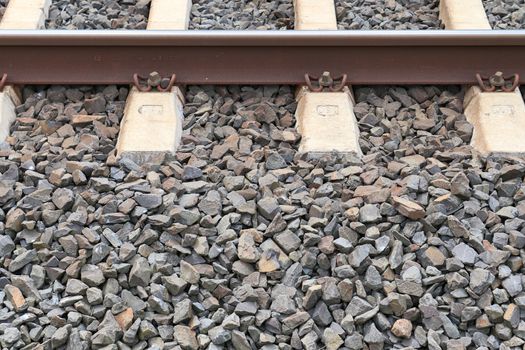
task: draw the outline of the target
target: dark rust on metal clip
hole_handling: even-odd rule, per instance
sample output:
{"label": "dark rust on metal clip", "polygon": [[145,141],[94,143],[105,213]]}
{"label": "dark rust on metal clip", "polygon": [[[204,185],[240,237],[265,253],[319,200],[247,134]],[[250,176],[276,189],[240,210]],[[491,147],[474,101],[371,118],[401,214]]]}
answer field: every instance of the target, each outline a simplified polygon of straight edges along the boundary
{"label": "dark rust on metal clip", "polygon": [[139,91],[144,92],[149,92],[155,89],[161,92],[167,92],[171,90],[176,80],[176,75],[172,74],[170,78],[164,78],[157,72],[151,72],[147,78],[139,75],[136,72],[133,76],[133,81],[134,85]]}
{"label": "dark rust on metal clip", "polygon": [[7,79],[7,75],[5,72],[0,79],[0,92],[5,87]]}
{"label": "dark rust on metal clip", "polygon": [[511,76],[505,77],[502,72],[496,72],[495,74],[487,78],[482,76],[478,73],[476,74],[476,78],[481,89],[485,92],[493,92],[497,91],[510,92],[514,91],[519,85],[519,74],[515,74]]}
{"label": "dark rust on metal clip", "polygon": [[[319,77],[315,77],[308,75],[310,74],[305,74],[305,81],[308,88],[313,92],[318,92],[327,91],[336,92],[340,91],[345,87],[347,80],[347,76],[348,75],[344,74],[340,77],[336,78],[332,78],[330,72],[325,72]],[[316,81],[314,84],[312,80]]]}

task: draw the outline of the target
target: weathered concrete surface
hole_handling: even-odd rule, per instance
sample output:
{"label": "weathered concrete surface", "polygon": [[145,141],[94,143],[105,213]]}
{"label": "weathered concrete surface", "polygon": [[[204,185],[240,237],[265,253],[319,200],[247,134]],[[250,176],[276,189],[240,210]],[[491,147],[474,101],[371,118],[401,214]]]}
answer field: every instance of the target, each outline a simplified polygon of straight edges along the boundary
{"label": "weathered concrete surface", "polygon": [[298,95],[298,106],[296,111],[297,127],[302,136],[300,148],[300,152],[354,152],[360,155],[362,154],[358,143],[359,137],[359,128],[353,110],[354,104],[349,90],[347,89],[343,92],[320,92],[316,93],[310,92],[305,87]]}
{"label": "weathered concrete surface", "polygon": [[148,19],[147,30],[185,30],[188,28],[192,3],[192,0],[152,0],[150,7],[150,11]]}
{"label": "weathered concrete surface", "polygon": [[[525,139],[522,134],[525,129],[525,105],[519,89],[514,92],[482,92],[478,86],[468,88],[464,101],[465,113],[470,123],[474,125],[474,130],[471,145],[483,154],[525,154]],[[482,0],[440,0],[440,18],[443,22],[446,29],[461,29],[465,30],[484,29],[490,30],[491,28],[483,5]]]}
{"label": "weathered concrete surface", "polygon": [[51,4],[51,0],[10,0],[0,24],[0,29],[44,29],[45,21],[48,15],[49,8]]}
{"label": "weathered concrete surface", "polygon": [[10,133],[10,127],[16,118],[15,106],[20,104],[20,100],[12,87],[7,86],[2,90],[0,92],[0,143],[6,140]]}
{"label": "weathered concrete surface", "polygon": [[[171,92],[140,92],[134,87],[131,91],[126,102],[123,121],[117,143],[117,156],[129,158],[139,164],[148,162],[160,163],[166,154],[174,154],[179,146],[182,133],[183,113],[183,95],[178,87],[174,87]],[[152,0],[147,25],[147,30],[184,30],[188,28],[192,0]]]}
{"label": "weathered concrete surface", "polygon": [[175,154],[180,141],[182,132],[183,110],[183,104],[180,90],[176,87],[170,92],[141,92],[133,88],[127,100],[117,144],[117,157],[128,157],[139,164],[147,162],[157,162],[167,153]]}
{"label": "weathered concrete surface", "polygon": [[337,23],[335,5],[334,0],[294,0],[295,20],[295,30],[337,30]]}
{"label": "weathered concrete surface", "polygon": [[491,29],[482,1],[483,0],[440,0],[439,16],[445,26],[445,28],[450,30],[485,29]]}
{"label": "weathered concrete surface", "polygon": [[[8,5],[0,23],[0,30],[7,29],[40,29],[44,27],[45,21],[48,15],[48,11],[51,4],[51,0],[11,0]],[[4,142],[10,133],[10,127],[16,118],[16,114],[15,107],[21,103],[19,98],[15,90],[12,86],[6,86],[0,93],[0,142]],[[1,74],[6,72],[0,72]]]}
{"label": "weathered concrete surface", "polygon": [[467,92],[464,100],[465,110],[465,114],[469,122],[473,124],[474,130],[471,145],[483,154],[525,154],[525,138],[523,132],[525,129],[525,103],[518,88],[515,92],[482,92],[479,87],[471,87]]}

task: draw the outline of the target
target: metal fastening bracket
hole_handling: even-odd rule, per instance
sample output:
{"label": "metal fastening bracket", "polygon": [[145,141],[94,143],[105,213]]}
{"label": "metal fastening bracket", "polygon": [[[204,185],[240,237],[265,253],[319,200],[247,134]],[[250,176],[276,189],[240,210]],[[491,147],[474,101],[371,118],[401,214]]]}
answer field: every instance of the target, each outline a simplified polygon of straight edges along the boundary
{"label": "metal fastening bracket", "polygon": [[176,80],[176,75],[172,74],[170,78],[164,78],[157,72],[151,72],[147,78],[139,75],[136,72],[133,76],[133,81],[134,85],[139,91],[144,92],[149,92],[155,89],[161,92],[167,92],[171,90]]}
{"label": "metal fastening bracket", "polygon": [[324,72],[320,77],[314,77],[308,74],[305,74],[305,80],[306,84],[310,91],[315,92],[319,92],[326,91],[335,92],[342,91],[346,84],[348,75],[344,74],[340,77],[332,78],[330,72]]}
{"label": "metal fastening bracket", "polygon": [[7,79],[7,74],[5,73],[1,76],[0,81],[0,92],[5,87]]}
{"label": "metal fastening bracket", "polygon": [[505,77],[502,72],[497,72],[488,78],[482,77],[479,73],[475,75],[479,85],[483,92],[493,92],[497,91],[510,92],[514,91],[519,85],[519,75],[515,74],[511,76]]}

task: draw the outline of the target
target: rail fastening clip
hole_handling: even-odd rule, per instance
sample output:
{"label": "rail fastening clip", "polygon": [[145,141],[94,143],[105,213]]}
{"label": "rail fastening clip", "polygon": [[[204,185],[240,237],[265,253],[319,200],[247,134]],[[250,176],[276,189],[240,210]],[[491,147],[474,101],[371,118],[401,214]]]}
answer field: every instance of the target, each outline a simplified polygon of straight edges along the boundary
{"label": "rail fastening clip", "polygon": [[482,91],[487,92],[493,92],[497,91],[510,92],[514,91],[519,85],[519,75],[515,74],[511,76],[504,76],[503,73],[498,71],[493,75],[489,77],[483,77],[478,73],[476,74],[476,78],[480,87]]}
{"label": "rail fastening clip", "polygon": [[148,77],[143,77],[136,73],[133,76],[133,81],[134,85],[139,91],[144,92],[149,92],[155,89],[161,92],[167,92],[171,90],[176,80],[176,75],[172,74],[170,78],[164,78],[157,72],[151,72]]}
{"label": "rail fastening clip", "polygon": [[324,91],[337,92],[342,91],[346,84],[347,80],[347,76],[345,73],[341,76],[336,78],[332,78],[331,73],[326,71],[319,77],[314,77],[308,74],[304,74],[306,84],[310,91],[315,92],[320,92]]}

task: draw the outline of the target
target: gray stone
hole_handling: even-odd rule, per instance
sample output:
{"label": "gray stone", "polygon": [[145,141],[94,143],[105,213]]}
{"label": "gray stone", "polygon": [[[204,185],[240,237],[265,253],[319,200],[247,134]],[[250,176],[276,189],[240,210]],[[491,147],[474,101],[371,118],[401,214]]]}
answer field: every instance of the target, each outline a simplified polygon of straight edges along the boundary
{"label": "gray stone", "polygon": [[378,330],[373,322],[369,324],[364,328],[364,335],[363,339],[366,343],[371,344],[381,344],[384,342],[385,338],[383,334]]}
{"label": "gray stone", "polygon": [[136,286],[140,286],[145,287],[149,284],[152,272],[152,268],[148,262],[145,258],[139,257],[134,262],[132,266],[131,270],[129,274],[129,283],[132,287]]}
{"label": "gray stone", "polygon": [[174,311],[173,320],[173,324],[178,324],[187,320],[191,318],[193,313],[192,312],[192,304],[190,299],[183,299],[183,300],[175,304]]}
{"label": "gray stone", "polygon": [[324,302],[320,301],[311,312],[311,314],[312,318],[318,326],[329,326],[333,319],[331,314],[327,306]]}
{"label": "gray stone", "polygon": [[517,295],[523,291],[522,276],[520,275],[512,275],[502,281],[502,284],[505,289],[509,294],[509,295],[513,297]]}
{"label": "gray stone", "polygon": [[294,233],[288,230],[274,236],[274,239],[277,244],[288,254],[296,250],[300,247],[301,243],[301,239]]}
{"label": "gray stone", "polygon": [[459,172],[451,181],[451,194],[456,195],[461,198],[466,199],[470,198],[471,194],[471,191],[468,177],[462,172]]}
{"label": "gray stone", "polygon": [[91,265],[87,264],[89,265],[84,265],[81,269],[81,281],[85,283],[89,286],[94,287],[101,285],[105,280],[105,278],[102,272],[98,266],[94,265]]}
{"label": "gray stone", "polygon": [[15,344],[21,337],[21,333],[20,332],[17,328],[11,327],[6,327],[4,331],[0,338],[4,344],[5,343],[8,346]]}
{"label": "gray stone", "polygon": [[4,257],[10,254],[15,248],[14,242],[13,241],[9,235],[1,235],[0,238],[0,258]]}
{"label": "gray stone", "polygon": [[365,204],[364,206],[360,208],[359,213],[359,220],[364,223],[372,223],[377,222],[381,220],[381,216],[380,211],[378,206],[373,204]]}
{"label": "gray stone", "polygon": [[200,273],[196,270],[194,266],[183,260],[181,260],[180,263],[181,278],[190,284],[198,284],[199,282],[200,277]]}
{"label": "gray stone", "polygon": [[473,265],[476,261],[478,257],[478,253],[471,247],[464,243],[461,243],[457,245],[452,249],[452,254],[457,258],[463,263],[467,265]]}
{"label": "gray stone", "polygon": [[143,207],[147,209],[153,209],[159,207],[162,203],[162,196],[159,194],[145,194],[139,193],[135,195],[134,200],[142,207]]}
{"label": "gray stone", "polygon": [[369,254],[372,248],[372,246],[368,244],[363,244],[365,245],[360,245],[356,246],[352,252],[350,253],[349,258],[348,260],[351,266],[358,268],[358,267],[362,267],[363,262],[369,257]]}
{"label": "gray stone", "polygon": [[470,273],[470,277],[469,286],[476,294],[481,295],[493,282],[495,278],[489,271],[484,269],[476,268]]}
{"label": "gray stone", "polygon": [[67,283],[65,291],[69,294],[75,295],[80,294],[84,294],[89,287],[88,285],[81,281],[77,279],[69,279]]}
{"label": "gray stone", "polygon": [[28,250],[20,254],[12,261],[11,262],[9,266],[9,271],[11,272],[15,272],[21,269],[26,265],[30,263],[36,258],[37,254],[36,250],[32,249],[33,250]]}
{"label": "gray stone", "polygon": [[269,220],[272,220],[274,217],[280,210],[278,203],[276,199],[272,197],[264,197],[257,202],[257,207],[260,214],[264,217]]}
{"label": "gray stone", "polygon": [[53,348],[58,348],[63,345],[67,343],[69,336],[70,326],[65,326],[60,328],[54,332],[51,338],[51,344]]}
{"label": "gray stone", "polygon": [[208,335],[213,343],[213,344],[217,345],[221,345],[226,343],[227,342],[231,339],[231,332],[227,330],[226,330],[221,326],[217,326],[215,327],[214,327],[208,331]]}

